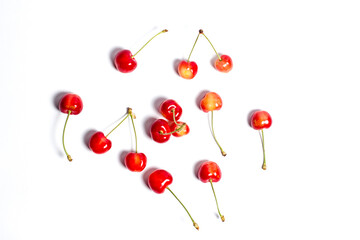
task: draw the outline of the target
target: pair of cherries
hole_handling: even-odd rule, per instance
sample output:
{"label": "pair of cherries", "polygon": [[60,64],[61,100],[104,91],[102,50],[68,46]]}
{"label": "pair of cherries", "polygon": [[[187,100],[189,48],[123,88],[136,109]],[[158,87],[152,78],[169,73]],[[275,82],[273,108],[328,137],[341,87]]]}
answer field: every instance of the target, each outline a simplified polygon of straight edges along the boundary
{"label": "pair of cherries", "polygon": [[[162,169],[157,169],[150,174],[148,178],[148,184],[151,190],[159,194],[163,193],[167,190],[176,198],[186,211],[192,222],[194,227],[199,231],[199,226],[194,220],[189,212],[185,206],[169,187],[169,185],[173,183],[173,178],[171,174],[167,171]],[[217,208],[219,216],[224,223],[225,218],[220,212],[219,207],[216,195],[213,186],[213,182],[218,182],[221,178],[222,174],[220,169],[218,165],[214,162],[210,161],[204,161],[200,166],[198,170],[197,177],[198,175],[199,180],[205,183],[210,182],[216,203]]]}
{"label": "pair of cherries", "polygon": [[160,143],[164,143],[169,140],[171,135],[177,137],[186,136],[190,131],[188,124],[184,122],[178,121],[182,115],[182,109],[180,105],[176,101],[172,99],[167,99],[160,104],[159,111],[166,120],[162,119],[158,119],[154,121],[151,127],[150,132],[151,138],[156,142]]}

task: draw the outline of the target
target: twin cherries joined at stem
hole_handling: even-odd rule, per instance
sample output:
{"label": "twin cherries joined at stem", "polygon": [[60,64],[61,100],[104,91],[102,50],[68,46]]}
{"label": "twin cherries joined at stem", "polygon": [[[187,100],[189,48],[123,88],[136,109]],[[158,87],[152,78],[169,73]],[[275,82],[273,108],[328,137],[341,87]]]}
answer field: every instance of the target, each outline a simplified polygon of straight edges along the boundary
{"label": "twin cherries joined at stem", "polygon": [[[211,41],[207,38],[202,29],[200,29],[195,42],[187,60],[181,60],[177,68],[179,76],[185,79],[193,79],[198,71],[198,67],[195,61],[190,61],[191,55],[194,49],[200,35],[203,35],[208,41],[215,52],[217,56],[214,66],[218,71],[226,73],[230,71],[233,67],[233,63],[231,58],[227,55],[220,55],[215,49]],[[147,42],[133,55],[130,50],[126,49],[119,51],[115,56],[114,60],[114,64],[117,70],[123,73],[129,73],[135,70],[137,66],[137,62],[135,56],[154,38],[162,33],[169,32],[165,29],[155,35]]]}

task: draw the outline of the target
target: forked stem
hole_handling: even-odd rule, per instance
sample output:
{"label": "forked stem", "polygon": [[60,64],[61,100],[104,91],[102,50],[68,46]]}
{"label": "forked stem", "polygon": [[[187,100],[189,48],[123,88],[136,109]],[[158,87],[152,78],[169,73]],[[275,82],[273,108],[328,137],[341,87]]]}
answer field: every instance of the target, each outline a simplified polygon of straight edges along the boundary
{"label": "forked stem", "polygon": [[264,137],[264,132],[262,128],[261,131],[261,138],[262,142],[263,154],[263,160],[262,169],[265,170],[267,169],[266,163],[265,152]]}
{"label": "forked stem", "polygon": [[220,56],[216,50],[215,49],[213,45],[206,35],[204,34],[202,29],[200,29],[199,32],[201,34],[206,38],[215,52],[220,62],[221,61],[222,61],[221,57]]}
{"label": "forked stem", "polygon": [[68,153],[65,146],[64,135],[65,137],[65,131],[69,117],[71,113],[71,110],[68,110],[68,113],[65,123],[63,130],[62,140],[63,148],[68,160],[71,162],[72,160],[71,156]]}
{"label": "forked stem", "polygon": [[212,180],[210,177],[210,181],[209,179],[211,186],[213,192],[217,207],[218,213],[223,223],[225,220],[225,218],[220,212],[217,199],[213,185]]}
{"label": "forked stem", "polygon": [[198,34],[193,46],[188,58],[187,61],[188,63],[190,61],[190,57],[193,51],[196,44],[201,33],[200,32],[199,30],[199,34]]}
{"label": "forked stem", "polygon": [[108,138],[109,135],[117,128],[128,118],[130,114],[128,113],[127,113],[125,118],[124,116],[124,119],[113,128],[105,137]]}
{"label": "forked stem", "polygon": [[226,153],[222,148],[216,138],[213,125],[213,111],[211,111],[211,128],[212,134],[214,139],[221,151],[221,154],[225,157],[227,154]]}
{"label": "forked stem", "polygon": [[147,44],[153,39],[157,36],[162,33],[169,32],[167,31],[169,30],[165,29],[161,31],[155,35],[144,45],[143,46],[143,47],[138,50],[133,56],[132,54],[132,58],[134,58]]}
{"label": "forked stem", "polygon": [[189,216],[192,222],[193,222],[193,226],[198,230],[199,230],[199,226],[198,225],[194,220],[187,209],[184,205],[179,199],[172,191],[169,187],[166,187],[166,189],[170,191],[172,194],[178,201],[183,207]]}

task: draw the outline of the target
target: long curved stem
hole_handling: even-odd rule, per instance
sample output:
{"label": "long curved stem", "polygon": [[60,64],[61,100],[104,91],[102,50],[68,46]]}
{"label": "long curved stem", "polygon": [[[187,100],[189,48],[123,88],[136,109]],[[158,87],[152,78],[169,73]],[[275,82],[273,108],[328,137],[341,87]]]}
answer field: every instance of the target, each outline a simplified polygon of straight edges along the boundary
{"label": "long curved stem", "polygon": [[212,43],[211,42],[203,32],[204,31],[200,30],[202,35],[206,38],[215,52],[218,57],[218,58],[221,62],[222,60],[220,56],[216,50],[215,49]]}
{"label": "long curved stem", "polygon": [[215,141],[220,149],[223,156],[224,156],[228,155],[226,153],[222,148],[216,138],[213,125],[213,111],[211,111],[211,128],[213,137]]}
{"label": "long curved stem", "polygon": [[209,179],[211,186],[213,192],[217,207],[218,213],[223,223],[225,220],[225,218],[220,212],[217,199],[213,185],[212,180],[210,177],[210,181]]}
{"label": "long curved stem", "polygon": [[200,32],[199,30],[199,34],[198,34],[193,46],[188,58],[187,61],[188,63],[190,61],[190,57],[193,51],[196,44],[201,33]]}
{"label": "long curved stem", "polygon": [[169,187],[166,187],[178,201],[183,207],[189,216],[192,222],[193,222],[193,226],[198,230],[199,230],[199,226],[198,225],[194,220],[187,209],[184,205],[179,199],[172,191]]}
{"label": "long curved stem", "polygon": [[262,128],[261,131],[261,137],[262,141],[263,155],[263,162],[262,169],[265,170],[267,169],[266,162],[265,152],[264,137],[264,132]]}
{"label": "long curved stem", "polygon": [[137,154],[137,136],[134,122],[133,118],[134,119],[132,111],[131,107],[130,109],[129,107],[128,112],[129,114],[132,122],[135,138],[135,151]]}
{"label": "long curved stem", "polygon": [[169,30],[166,29],[162,30],[162,31],[158,33],[154,36],[144,45],[143,46],[142,48],[137,51],[133,56],[132,54],[132,58],[134,58],[147,44],[153,39],[157,36],[162,33],[164,33],[168,31]]}
{"label": "long curved stem", "polygon": [[106,138],[119,126],[129,117],[129,112],[124,119],[118,124],[105,136]]}
{"label": "long curved stem", "polygon": [[173,121],[177,126],[181,126],[181,124],[177,123],[175,116],[175,109],[172,109],[171,111],[173,114]]}
{"label": "long curved stem", "polygon": [[65,123],[63,130],[62,141],[63,148],[68,160],[71,162],[72,160],[71,156],[68,153],[65,146],[64,135],[65,137],[65,131],[69,117],[71,113],[71,110],[68,110],[68,113]]}

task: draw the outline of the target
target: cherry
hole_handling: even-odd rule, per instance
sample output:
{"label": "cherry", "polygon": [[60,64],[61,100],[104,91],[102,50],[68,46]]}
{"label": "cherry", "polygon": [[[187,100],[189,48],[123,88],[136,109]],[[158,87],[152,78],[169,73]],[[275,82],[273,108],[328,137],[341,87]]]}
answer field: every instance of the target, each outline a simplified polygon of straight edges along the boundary
{"label": "cherry", "polygon": [[65,146],[64,135],[65,137],[65,131],[70,114],[71,115],[77,115],[81,112],[83,108],[83,104],[81,99],[78,95],[70,93],[64,95],[61,99],[59,103],[59,110],[62,112],[67,114],[67,116],[63,130],[62,140],[63,148],[68,160],[73,161],[71,157],[68,153]]}
{"label": "cherry", "polygon": [[214,162],[210,161],[206,161],[202,163],[198,171],[198,177],[201,181],[205,183],[210,182],[211,186],[215,199],[217,207],[218,212],[221,219],[224,223],[225,219],[224,217],[220,212],[216,195],[214,190],[213,183],[214,182],[218,182],[221,178],[222,174],[220,169],[218,165]]}
{"label": "cherry", "polygon": [[183,122],[178,121],[176,122],[169,122],[170,130],[171,131],[173,136],[178,137],[180,137],[186,135],[190,132],[190,128],[189,128],[188,124],[187,124]]}
{"label": "cherry", "polygon": [[227,155],[220,145],[215,136],[213,124],[213,111],[218,110],[220,110],[222,107],[222,100],[220,96],[217,93],[213,92],[207,92],[200,102],[200,109],[206,113],[211,112],[211,131],[214,139],[220,149],[223,156],[225,156]]}
{"label": "cherry", "polygon": [[211,42],[203,32],[203,31],[201,28],[199,31],[208,41],[212,47],[216,54],[218,58],[217,59],[214,64],[215,68],[219,71],[222,72],[227,73],[232,70],[233,66],[233,63],[231,58],[227,55],[222,55],[220,56],[216,50]]}
{"label": "cherry", "polygon": [[123,73],[129,73],[133,71],[134,71],[137,66],[137,61],[135,60],[135,56],[154,38],[159,34],[167,32],[169,30],[164,29],[151,38],[140,50],[133,55],[132,54],[130,50],[123,50],[118,52],[115,57],[114,62],[116,69]]}
{"label": "cherry", "polygon": [[168,99],[164,101],[163,101],[160,106],[159,109],[160,113],[168,120],[171,121],[175,120],[175,121],[179,120],[182,114],[182,109],[178,103],[174,100],[172,99]]}
{"label": "cherry", "polygon": [[266,163],[265,152],[264,137],[264,133],[263,129],[265,128],[269,128],[272,124],[272,119],[269,113],[265,111],[262,111],[258,110],[260,111],[255,111],[252,115],[250,121],[252,129],[253,128],[256,130],[260,130],[261,136],[262,145],[263,151],[263,160],[262,169],[265,170],[267,169]]}
{"label": "cherry", "polygon": [[179,202],[183,207],[189,216],[192,222],[193,222],[193,226],[198,230],[199,230],[199,226],[198,225],[193,219],[189,212],[184,205],[174,193],[168,186],[173,182],[173,178],[171,174],[165,170],[161,169],[156,169],[158,170],[155,170],[149,175],[148,180],[148,184],[151,190],[155,191],[154,192],[159,194],[164,193],[165,189],[166,189],[172,193],[172,194]]}
{"label": "cherry", "polygon": [[180,61],[179,65],[178,66],[178,73],[182,78],[187,79],[192,79],[196,76],[198,69],[196,62],[192,61],[190,61],[190,57],[192,53],[200,35],[200,33],[198,34],[192,49],[187,60],[186,61],[184,60]]}
{"label": "cherry", "polygon": [[171,133],[169,125],[167,121],[163,119],[158,119],[152,124],[150,132],[151,136],[151,137],[155,142],[162,143],[166,142],[170,139]]}

